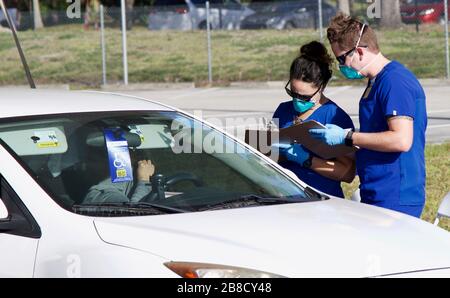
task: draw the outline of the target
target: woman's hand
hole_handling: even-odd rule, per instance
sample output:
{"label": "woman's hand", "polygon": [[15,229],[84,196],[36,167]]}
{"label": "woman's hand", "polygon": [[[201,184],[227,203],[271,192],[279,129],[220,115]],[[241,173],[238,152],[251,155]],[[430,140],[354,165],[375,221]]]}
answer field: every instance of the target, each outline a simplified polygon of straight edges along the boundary
{"label": "woman's hand", "polygon": [[284,155],[290,161],[295,162],[302,166],[305,161],[309,158],[310,154],[310,153],[303,148],[304,147],[299,144],[293,144],[289,145],[285,144],[273,144],[271,148],[275,148],[279,149],[280,154]]}
{"label": "woman's hand", "polygon": [[142,161],[138,161],[138,165],[137,174],[138,181],[148,182],[150,181],[150,177],[153,176],[153,175],[155,171],[155,167],[152,163],[151,160],[140,160]]}

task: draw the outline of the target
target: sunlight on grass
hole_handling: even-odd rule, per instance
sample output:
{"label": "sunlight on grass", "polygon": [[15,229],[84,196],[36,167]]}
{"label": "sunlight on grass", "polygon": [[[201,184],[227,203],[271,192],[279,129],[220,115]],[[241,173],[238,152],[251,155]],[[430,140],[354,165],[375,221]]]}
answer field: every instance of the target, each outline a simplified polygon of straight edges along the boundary
{"label": "sunlight on grass", "polygon": [[[286,31],[266,30],[212,31],[213,65],[213,80],[224,82],[239,81],[260,81],[283,80],[287,79],[290,62],[297,55],[302,44],[319,38],[318,31],[300,29]],[[82,85],[89,87],[99,86],[101,82],[101,56],[99,31],[84,31],[79,24],[46,28],[35,31],[18,32],[37,84],[60,83]],[[128,33],[129,71],[130,82],[203,82],[207,80],[207,50],[205,31],[178,32],[174,31],[150,31],[142,27],[136,27]],[[442,28],[438,26],[422,26],[419,34],[409,27],[391,31],[382,31],[378,34],[383,52],[389,57],[405,64],[420,78],[442,78],[445,72],[444,37]],[[0,85],[26,83],[16,49],[9,33],[0,33]],[[120,30],[113,28],[106,29],[108,81],[115,82],[122,80],[122,51]],[[337,79],[333,84],[340,84],[344,82],[339,71],[333,71]]]}

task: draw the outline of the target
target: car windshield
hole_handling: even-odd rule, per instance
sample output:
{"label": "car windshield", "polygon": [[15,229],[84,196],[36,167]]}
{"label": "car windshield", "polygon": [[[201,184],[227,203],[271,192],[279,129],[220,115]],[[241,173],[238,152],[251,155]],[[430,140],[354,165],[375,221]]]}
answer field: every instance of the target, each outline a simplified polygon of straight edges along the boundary
{"label": "car windshield", "polygon": [[273,3],[265,5],[264,5],[261,11],[265,13],[287,13],[295,11],[299,9],[304,8],[310,10],[310,9],[314,10],[314,9],[317,4],[318,3],[310,2],[304,2],[289,1],[285,2]]}
{"label": "car windshield", "polygon": [[291,8],[292,10],[292,5],[290,5],[287,3],[280,3],[276,4],[273,4],[265,6],[261,11],[266,13],[275,12],[289,12]]}
{"label": "car windshield", "polygon": [[[0,123],[0,137],[1,141],[57,203],[68,210],[82,214],[100,216],[121,216],[159,214],[208,210],[209,206],[231,208],[265,204],[311,201],[315,198],[265,160],[220,132],[201,122],[177,112],[134,112],[87,113],[7,119]],[[245,201],[253,204],[240,204]]]}

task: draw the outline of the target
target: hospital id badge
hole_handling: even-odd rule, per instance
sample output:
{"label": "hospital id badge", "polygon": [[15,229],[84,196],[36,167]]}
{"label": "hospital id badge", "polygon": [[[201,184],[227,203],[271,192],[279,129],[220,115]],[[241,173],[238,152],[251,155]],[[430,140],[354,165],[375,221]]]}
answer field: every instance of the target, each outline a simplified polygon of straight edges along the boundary
{"label": "hospital id badge", "polygon": [[131,162],[130,155],[128,147],[128,143],[124,136],[123,130],[119,129],[105,129],[104,134],[108,155],[110,174],[111,179],[112,183],[116,183],[123,182],[133,181],[133,175]]}

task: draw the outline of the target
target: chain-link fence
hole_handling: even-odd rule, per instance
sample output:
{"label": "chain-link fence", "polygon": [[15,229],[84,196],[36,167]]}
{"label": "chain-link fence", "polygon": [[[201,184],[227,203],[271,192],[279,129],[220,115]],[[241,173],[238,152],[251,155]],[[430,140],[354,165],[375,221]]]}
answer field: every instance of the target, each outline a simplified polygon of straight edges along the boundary
{"label": "chain-link fence", "polygon": [[[154,0],[152,5],[136,5],[125,10],[127,33],[128,62],[123,64],[122,11],[120,6],[105,6],[102,19],[99,5],[80,7],[79,17],[69,17],[69,11],[43,9],[40,14],[44,29],[34,30],[36,15],[31,11],[10,10],[24,39],[25,54],[30,57],[32,70],[37,61],[45,61],[35,73],[38,81],[59,83],[64,82],[86,84],[97,86],[106,83],[123,82],[128,75],[130,83],[154,82],[195,82],[200,85],[213,82],[220,84],[236,81],[269,81],[286,79],[290,63],[297,54],[301,45],[312,40],[321,40],[326,43],[326,29],[332,17],[342,10],[359,17],[377,29],[382,50],[389,58],[396,59],[408,66],[419,78],[444,78],[447,74],[446,48],[448,44],[445,39],[445,13],[444,0],[410,0],[400,1],[400,18],[405,24],[401,28],[383,29],[381,23],[383,7],[375,0],[360,0],[346,1],[352,5],[342,6],[343,1],[323,0],[274,1],[242,3],[237,0],[209,0],[209,31],[208,26],[205,0]],[[15,75],[5,69],[0,74],[0,83],[12,83]],[[11,55],[0,48],[0,60],[7,66]],[[39,37],[47,40],[46,44],[38,44]],[[340,80],[339,71],[334,79]],[[101,31],[101,18],[105,29]],[[5,26],[0,14],[0,22]]]}

